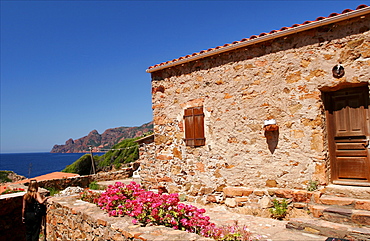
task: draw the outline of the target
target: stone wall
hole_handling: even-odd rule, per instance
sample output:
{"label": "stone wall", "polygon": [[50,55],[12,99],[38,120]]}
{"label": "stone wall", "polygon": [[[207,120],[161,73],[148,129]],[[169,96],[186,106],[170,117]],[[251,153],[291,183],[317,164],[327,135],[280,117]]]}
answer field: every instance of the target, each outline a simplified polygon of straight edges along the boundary
{"label": "stone wall", "polygon": [[192,233],[176,230],[162,226],[152,226],[144,227],[132,224],[132,218],[127,216],[121,217],[109,217],[108,214],[101,210],[94,204],[78,200],[76,196],[53,198],[49,200],[47,216],[47,240],[134,240],[211,240]]}
{"label": "stone wall", "polygon": [[2,195],[0,197],[0,240],[26,240],[25,231],[25,226],[22,222],[22,203],[24,192],[22,193],[18,193]]}
{"label": "stone wall", "polygon": [[[22,212],[22,199],[25,192],[20,192],[18,193],[0,195],[0,240],[25,240],[25,227],[21,220]],[[102,181],[126,179],[131,176],[133,171],[131,167],[115,172],[104,172],[93,175],[72,177],[68,178],[39,181],[40,191],[44,196],[49,192],[42,188],[54,188],[57,190],[62,190],[70,186],[88,187],[89,183],[93,181]],[[20,184],[15,184],[13,187],[27,189],[27,187]],[[9,185],[10,189],[13,185]]]}
{"label": "stone wall", "polygon": [[[321,95],[323,91],[344,86],[368,85],[370,69],[370,21],[367,16],[324,26],[261,43],[165,69],[152,73],[152,102],[155,137],[153,147],[150,151],[155,156],[141,158],[143,183],[148,187],[163,188],[171,192],[178,192],[189,198],[200,197],[207,201],[207,196],[221,194],[225,187],[245,187],[264,190],[271,188],[305,189],[310,180],[318,181],[320,185],[327,185],[330,179],[330,165],[326,135],[325,112]],[[185,108],[203,106],[205,115],[205,130],[206,146],[194,148],[185,146],[183,117]],[[270,135],[264,131],[263,124],[266,119],[276,119],[279,130]],[[345,75],[341,78],[333,77],[332,68],[339,63],[345,67]]]}
{"label": "stone wall", "polygon": [[[27,192],[16,192],[18,193],[6,194],[0,195],[0,240],[17,240],[21,241],[26,239],[25,232],[25,226],[22,222],[22,207],[23,195]],[[39,190],[42,195],[47,196],[48,191],[42,188]]]}

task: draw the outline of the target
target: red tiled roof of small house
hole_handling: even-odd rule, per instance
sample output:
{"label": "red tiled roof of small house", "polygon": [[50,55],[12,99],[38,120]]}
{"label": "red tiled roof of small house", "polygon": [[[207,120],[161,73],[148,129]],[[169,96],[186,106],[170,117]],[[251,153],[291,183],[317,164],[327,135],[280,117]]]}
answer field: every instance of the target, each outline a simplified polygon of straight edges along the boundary
{"label": "red tiled roof of small house", "polygon": [[[67,178],[81,176],[78,174],[73,173],[57,172],[54,172],[50,173],[32,178],[28,179],[25,179],[18,181],[10,183],[6,183],[2,185],[0,185],[0,194],[10,187],[11,186],[13,185],[20,184],[29,183],[31,179],[34,179],[38,181],[38,182],[40,181],[56,179],[62,179]],[[11,187],[10,189],[12,189]]]}
{"label": "red tiled roof of small house", "polygon": [[[295,24],[290,27],[283,27],[279,30],[273,30],[268,33],[262,33],[258,35],[253,35],[248,38],[244,38],[239,41],[235,41],[230,44],[224,44],[223,46],[219,46],[184,56],[165,62],[151,66],[147,70],[148,73],[154,72],[157,70],[165,68],[193,60],[189,58],[197,56],[199,58],[207,57],[220,52],[217,52],[225,47],[225,52],[234,49],[242,47],[241,44],[242,43],[250,41],[255,40],[262,37],[267,37],[273,34],[277,37],[282,37],[278,34],[285,31],[287,32],[294,28],[298,28],[305,25],[312,24],[332,18],[339,17],[350,13],[356,11],[366,10],[365,13],[370,12],[370,7],[364,4],[357,6],[356,10],[346,9],[341,12],[343,13],[332,13],[327,17],[319,17],[315,19],[317,20],[311,21],[306,21],[301,24]],[[301,31],[305,30],[303,27]]]}

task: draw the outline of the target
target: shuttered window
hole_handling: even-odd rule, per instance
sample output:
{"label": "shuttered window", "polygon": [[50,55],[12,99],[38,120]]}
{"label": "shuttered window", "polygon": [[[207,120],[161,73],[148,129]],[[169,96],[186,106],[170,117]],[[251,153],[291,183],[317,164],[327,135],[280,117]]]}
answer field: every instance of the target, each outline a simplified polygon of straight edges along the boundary
{"label": "shuttered window", "polygon": [[196,146],[201,146],[205,145],[204,126],[204,118],[203,107],[193,107],[195,108],[191,108],[185,109],[184,117],[185,129],[185,141],[187,146],[198,147]]}

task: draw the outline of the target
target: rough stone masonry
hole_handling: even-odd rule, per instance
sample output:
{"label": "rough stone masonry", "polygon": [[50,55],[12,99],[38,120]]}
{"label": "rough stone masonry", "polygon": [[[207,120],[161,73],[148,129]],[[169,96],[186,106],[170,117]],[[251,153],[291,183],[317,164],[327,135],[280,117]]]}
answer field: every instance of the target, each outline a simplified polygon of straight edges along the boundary
{"label": "rough stone masonry", "polygon": [[[322,91],[333,90],[345,86],[350,87],[368,85],[370,69],[370,15],[361,18],[357,18],[323,26],[212,56],[156,71],[152,73],[152,104],[154,120],[154,143],[141,149],[142,176],[144,184],[150,188],[162,188],[170,192],[178,192],[182,198],[192,199],[199,198],[205,202],[223,200],[225,196],[224,187],[244,187],[263,190],[269,188],[305,189],[311,180],[318,181],[320,185],[327,185],[330,179],[330,166]],[[185,145],[183,115],[186,108],[203,106],[206,145],[194,148]],[[279,131],[272,134],[266,133],[263,128],[264,120],[276,119]],[[345,75],[340,78],[333,77],[332,68],[338,64],[344,65]],[[230,196],[249,196],[234,194]]]}

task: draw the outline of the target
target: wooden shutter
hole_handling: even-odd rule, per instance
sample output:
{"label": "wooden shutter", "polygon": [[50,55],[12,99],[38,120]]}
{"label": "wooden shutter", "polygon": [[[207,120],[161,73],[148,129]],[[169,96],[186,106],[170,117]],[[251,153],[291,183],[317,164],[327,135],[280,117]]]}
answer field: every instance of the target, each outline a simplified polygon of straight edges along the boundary
{"label": "wooden shutter", "polygon": [[185,127],[185,141],[187,146],[193,146],[193,147],[205,145],[204,128],[204,118],[203,107],[193,107],[195,108],[191,108],[185,109],[184,117]]}

